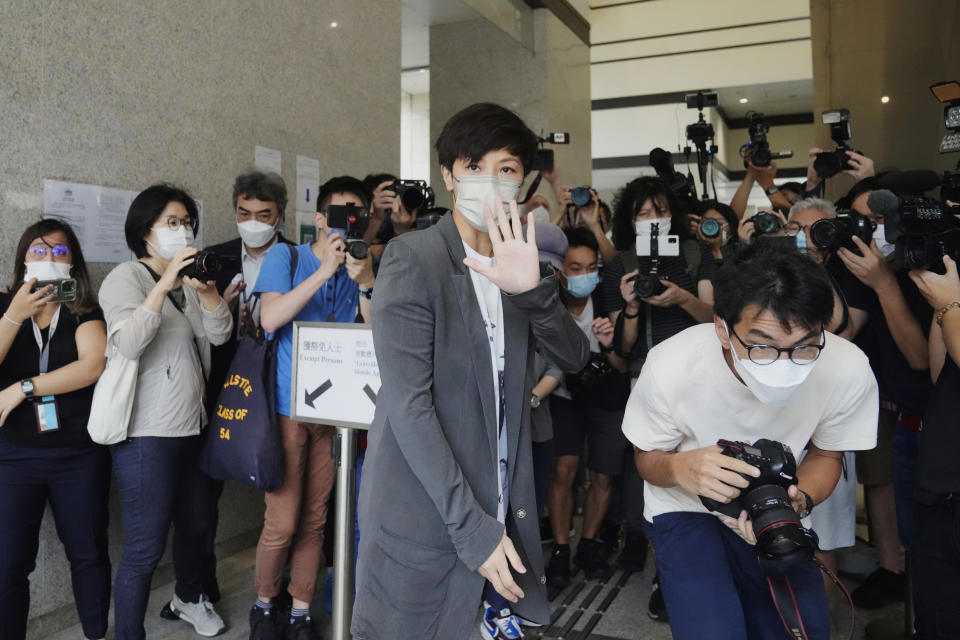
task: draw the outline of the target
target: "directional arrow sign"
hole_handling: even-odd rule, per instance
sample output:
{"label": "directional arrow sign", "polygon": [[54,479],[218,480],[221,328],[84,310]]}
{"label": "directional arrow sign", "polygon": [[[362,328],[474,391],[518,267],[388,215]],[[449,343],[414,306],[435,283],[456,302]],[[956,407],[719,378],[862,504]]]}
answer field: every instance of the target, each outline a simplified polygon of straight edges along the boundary
{"label": "directional arrow sign", "polygon": [[332,387],[332,383],[330,379],[328,379],[315,390],[312,393],[305,389],[305,403],[311,408],[315,408],[314,401],[321,395],[327,391]]}

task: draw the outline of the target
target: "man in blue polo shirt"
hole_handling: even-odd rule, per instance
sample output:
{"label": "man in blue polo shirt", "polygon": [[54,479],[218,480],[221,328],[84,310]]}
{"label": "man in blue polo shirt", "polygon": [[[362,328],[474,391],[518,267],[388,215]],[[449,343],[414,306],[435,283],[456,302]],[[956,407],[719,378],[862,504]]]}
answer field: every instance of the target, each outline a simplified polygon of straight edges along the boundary
{"label": "man in blue polo shirt", "polygon": [[[261,323],[265,331],[277,335],[277,364],[276,399],[286,466],[284,484],[278,491],[265,493],[266,508],[264,528],[257,549],[255,583],[258,597],[250,616],[251,638],[277,638],[280,613],[274,610],[273,600],[280,591],[283,570],[289,555],[291,579],[288,589],[293,601],[285,637],[306,640],[315,638],[308,612],[313,596],[318,569],[321,565],[326,506],[335,475],[335,462],[331,455],[332,427],[298,422],[290,418],[292,339],[294,321],[354,322],[358,312],[368,322],[374,279],[370,256],[360,261],[346,253],[342,229],[331,229],[327,223],[327,206],[348,205],[369,208],[370,196],[360,181],[350,176],[332,179],[320,187],[315,221],[318,239],[312,243],[291,247],[278,244],[268,253],[255,287],[261,301]],[[290,251],[297,252],[293,260]]]}

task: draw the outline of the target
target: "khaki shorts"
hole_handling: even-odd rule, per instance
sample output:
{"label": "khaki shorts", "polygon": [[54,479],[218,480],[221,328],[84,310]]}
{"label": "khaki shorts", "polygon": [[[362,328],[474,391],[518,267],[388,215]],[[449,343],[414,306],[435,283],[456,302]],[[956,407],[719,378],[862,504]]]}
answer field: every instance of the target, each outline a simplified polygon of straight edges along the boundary
{"label": "khaki shorts", "polygon": [[856,465],[858,482],[866,486],[871,486],[887,484],[893,482],[892,464],[893,434],[898,421],[898,416],[897,412],[881,408],[879,412],[877,445],[874,449],[866,451],[858,451],[856,455]]}

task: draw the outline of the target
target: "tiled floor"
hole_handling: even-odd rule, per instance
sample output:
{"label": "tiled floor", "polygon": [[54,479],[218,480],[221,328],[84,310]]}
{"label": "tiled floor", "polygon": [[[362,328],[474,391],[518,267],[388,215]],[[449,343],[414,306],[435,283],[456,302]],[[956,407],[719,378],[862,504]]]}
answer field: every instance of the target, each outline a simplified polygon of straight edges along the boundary
{"label": "tiled floor", "polygon": [[[527,630],[526,638],[564,638],[570,640],[613,640],[624,639],[665,640],[671,637],[668,625],[651,620],[646,613],[653,572],[651,556],[644,572],[627,575],[618,570],[603,586],[575,575],[572,586],[553,598],[551,604],[556,619],[548,629]],[[254,597],[252,578],[255,548],[247,548],[223,559],[220,564],[219,573],[223,598],[216,608],[228,625],[227,631],[219,637],[225,640],[246,639],[249,634],[247,616]],[[171,596],[173,587],[171,582],[158,587],[152,592],[146,622],[147,638],[161,640],[195,640],[199,638],[186,623],[168,621],[159,617],[158,612]],[[885,634],[884,638],[895,638],[903,627],[903,606],[899,605],[872,612],[857,611],[854,639],[864,638],[864,626],[872,620],[883,620],[878,625]],[[839,639],[848,637],[849,611],[838,591],[834,590],[832,604],[835,611],[833,637]],[[78,625],[43,640],[76,640],[83,637]],[[314,618],[325,639],[329,637],[329,618],[315,605]],[[584,635],[584,627],[592,625],[589,635]],[[480,640],[480,634],[476,630],[471,639]],[[617,586],[622,587],[615,595],[611,595]],[[850,587],[857,583],[847,580]]]}

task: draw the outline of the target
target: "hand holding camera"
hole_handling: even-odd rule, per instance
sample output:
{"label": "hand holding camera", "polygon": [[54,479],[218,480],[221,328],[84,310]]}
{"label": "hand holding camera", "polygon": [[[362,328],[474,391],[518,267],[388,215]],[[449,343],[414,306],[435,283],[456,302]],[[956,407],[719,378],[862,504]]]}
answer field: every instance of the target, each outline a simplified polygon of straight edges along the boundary
{"label": "hand holding camera", "polygon": [[659,294],[643,299],[643,301],[650,305],[663,308],[682,305],[688,302],[694,296],[690,292],[682,288],[676,284],[668,280],[660,279],[659,283],[664,290]]}
{"label": "hand holding camera", "polygon": [[328,244],[324,249],[321,258],[321,266],[318,271],[322,276],[324,280],[330,280],[345,261],[346,255],[346,245],[342,235],[338,232],[330,235]]}
{"label": "hand holding camera", "polygon": [[12,299],[8,308],[5,313],[6,317],[13,322],[21,324],[30,318],[41,312],[54,292],[53,287],[48,285],[35,291],[31,291],[37,282],[35,277],[22,285]]}
{"label": "hand holding camera", "polygon": [[950,256],[943,256],[943,263],[946,270],[946,274],[938,274],[931,271],[918,269],[912,270],[909,275],[931,307],[936,311],[942,309],[956,301],[960,301],[960,279],[958,275],[956,262]]}
{"label": "hand holding camera", "polygon": [[858,181],[875,175],[874,161],[868,157],[856,151],[848,150],[846,152],[848,169],[842,172],[851,176]]}
{"label": "hand holding camera", "polygon": [[194,247],[184,247],[176,252],[168,264],[157,284],[161,287],[164,295],[180,287],[183,281],[183,271],[192,264],[194,263],[198,249]]}
{"label": "hand holding camera", "polygon": [[374,276],[371,256],[369,255],[361,259],[356,258],[349,254],[344,254],[346,269],[348,276],[362,288],[367,289],[372,288],[374,280]]}
{"label": "hand holding camera", "polygon": [[857,236],[852,236],[852,240],[862,255],[858,255],[849,249],[845,248],[838,249],[837,254],[849,271],[865,285],[878,292],[890,286],[898,286],[894,273],[889,263],[876,245],[876,241],[871,241],[869,246]]}

